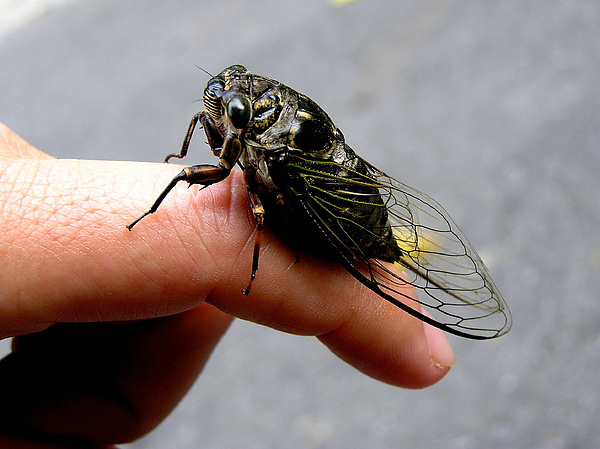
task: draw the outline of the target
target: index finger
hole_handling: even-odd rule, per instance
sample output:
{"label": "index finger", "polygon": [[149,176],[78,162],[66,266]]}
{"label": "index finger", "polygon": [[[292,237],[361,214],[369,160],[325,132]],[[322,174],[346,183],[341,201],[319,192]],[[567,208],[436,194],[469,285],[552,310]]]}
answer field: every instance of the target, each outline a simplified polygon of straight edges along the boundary
{"label": "index finger", "polygon": [[180,168],[163,164],[125,163],[117,162],[15,159],[3,162],[2,191],[4,206],[0,247],[5,263],[0,276],[0,327],[6,335],[31,332],[58,322],[106,321],[140,319],[172,314],[189,309],[205,300],[230,314],[288,332],[306,335],[317,335],[337,354],[367,374],[390,383],[408,386],[425,386],[441,378],[454,361],[442,333],[428,329],[429,343],[422,323],[387,303],[357,282],[337,264],[304,254],[300,263],[294,264],[295,254],[267,229],[260,257],[260,268],[250,297],[242,296],[240,292],[249,279],[255,221],[249,209],[246,188],[241,175],[237,171],[225,180],[200,192],[195,189],[176,188],[156,213],[130,232],[124,226],[144,211]]}

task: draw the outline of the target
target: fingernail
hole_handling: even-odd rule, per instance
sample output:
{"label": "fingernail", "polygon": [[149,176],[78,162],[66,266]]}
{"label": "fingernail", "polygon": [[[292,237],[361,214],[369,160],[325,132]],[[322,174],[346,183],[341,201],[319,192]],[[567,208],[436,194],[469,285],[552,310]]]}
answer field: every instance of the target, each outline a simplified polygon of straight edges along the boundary
{"label": "fingernail", "polygon": [[454,353],[443,331],[426,323],[423,323],[431,359],[436,365],[447,368],[452,367],[456,361]]}

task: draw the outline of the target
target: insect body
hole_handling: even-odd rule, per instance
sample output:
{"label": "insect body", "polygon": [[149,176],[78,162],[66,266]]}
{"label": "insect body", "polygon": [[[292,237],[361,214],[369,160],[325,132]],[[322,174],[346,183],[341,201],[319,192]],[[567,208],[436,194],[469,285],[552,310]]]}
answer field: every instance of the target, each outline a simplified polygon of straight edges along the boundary
{"label": "insect body", "polygon": [[[391,178],[360,157],[347,145],[341,132],[323,110],[309,98],[274,80],[248,72],[243,66],[233,65],[209,81],[204,91],[203,100],[206,109],[193,117],[180,152],[167,156],[166,160],[185,157],[194,131],[200,121],[213,153],[220,159],[217,165],[195,165],[187,167],[174,178],[148,211],[128,226],[130,230],[144,217],[154,212],[178,182],[183,181],[205,187],[226,178],[236,163],[244,172],[252,208],[258,229],[252,266],[251,283],[257,271],[261,231],[265,219],[285,237],[293,237],[307,247],[337,260],[359,281],[385,299],[424,321],[456,335],[479,339],[491,338],[507,333],[511,323],[510,313],[477,253],[442,207],[429,197]],[[409,298],[402,293],[408,283],[419,290],[419,300]],[[419,304],[428,311],[422,314]]]}

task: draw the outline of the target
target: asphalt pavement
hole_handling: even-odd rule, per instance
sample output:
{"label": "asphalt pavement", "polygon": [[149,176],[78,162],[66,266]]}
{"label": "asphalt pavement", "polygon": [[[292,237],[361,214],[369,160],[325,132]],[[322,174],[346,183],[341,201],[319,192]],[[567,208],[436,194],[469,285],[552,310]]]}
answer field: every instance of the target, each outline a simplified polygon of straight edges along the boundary
{"label": "asphalt pavement", "polygon": [[[400,180],[431,195],[443,204],[480,252],[511,309],[515,323],[509,334],[496,340],[480,342],[451,337],[458,361],[446,378],[432,388],[416,391],[399,389],[368,378],[340,361],[314,338],[293,336],[237,320],[217,349],[203,375],[173,414],[152,433],[127,447],[132,449],[253,448],[591,448],[600,446],[600,32],[600,3],[596,0],[479,1],[409,0],[360,0],[339,8],[326,0],[243,0],[146,2],[130,0],[73,0],[49,2],[0,29],[0,120],[37,147],[56,157],[161,161],[166,154],[177,151],[192,115],[198,111],[206,76],[195,64],[214,74],[234,63],[281,81],[310,96],[327,111],[359,154]],[[189,162],[212,162],[212,154],[200,145]],[[10,3],[0,1],[0,15]]]}

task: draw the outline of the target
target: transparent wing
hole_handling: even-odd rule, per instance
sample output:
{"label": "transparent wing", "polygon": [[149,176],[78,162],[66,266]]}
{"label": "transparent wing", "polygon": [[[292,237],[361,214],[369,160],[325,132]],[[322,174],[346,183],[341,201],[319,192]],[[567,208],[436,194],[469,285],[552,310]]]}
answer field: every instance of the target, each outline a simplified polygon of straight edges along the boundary
{"label": "transparent wing", "polygon": [[[338,170],[311,169],[302,173],[307,193],[302,201],[304,208],[339,253],[346,268],[361,282],[384,298],[424,321],[457,335],[478,339],[494,338],[507,332],[511,325],[510,313],[502,297],[490,277],[488,270],[473,247],[445,210],[435,201],[426,195],[390,177],[356,156],[362,162],[359,170],[331,162],[326,164],[343,167],[343,173]],[[401,249],[379,250],[382,254],[396,253],[395,260],[382,261],[371,256],[368,248],[361,247],[360,240],[350,240],[354,229],[372,233],[365,215],[348,215],[354,204],[365,204],[365,186],[372,187],[377,194],[377,206],[387,210],[387,227],[391,228],[384,245],[395,245]],[[418,289],[418,300],[405,294],[407,283]],[[343,223],[332,225],[332,216],[338,216]],[[323,180],[328,180],[331,188],[322,189]],[[344,229],[345,238],[339,238],[340,229]]]}
{"label": "transparent wing", "polygon": [[507,306],[491,278],[487,268],[469,241],[443,208],[431,198],[379,172],[377,178],[382,184],[381,190],[388,210],[388,218],[398,244],[404,254],[395,265],[406,269],[404,276],[400,276],[392,269],[378,261],[368,261],[371,279],[384,291],[395,294],[394,286],[400,286],[406,281],[420,290],[419,300],[443,326],[474,337],[491,338],[507,332],[510,328],[511,320]]}

